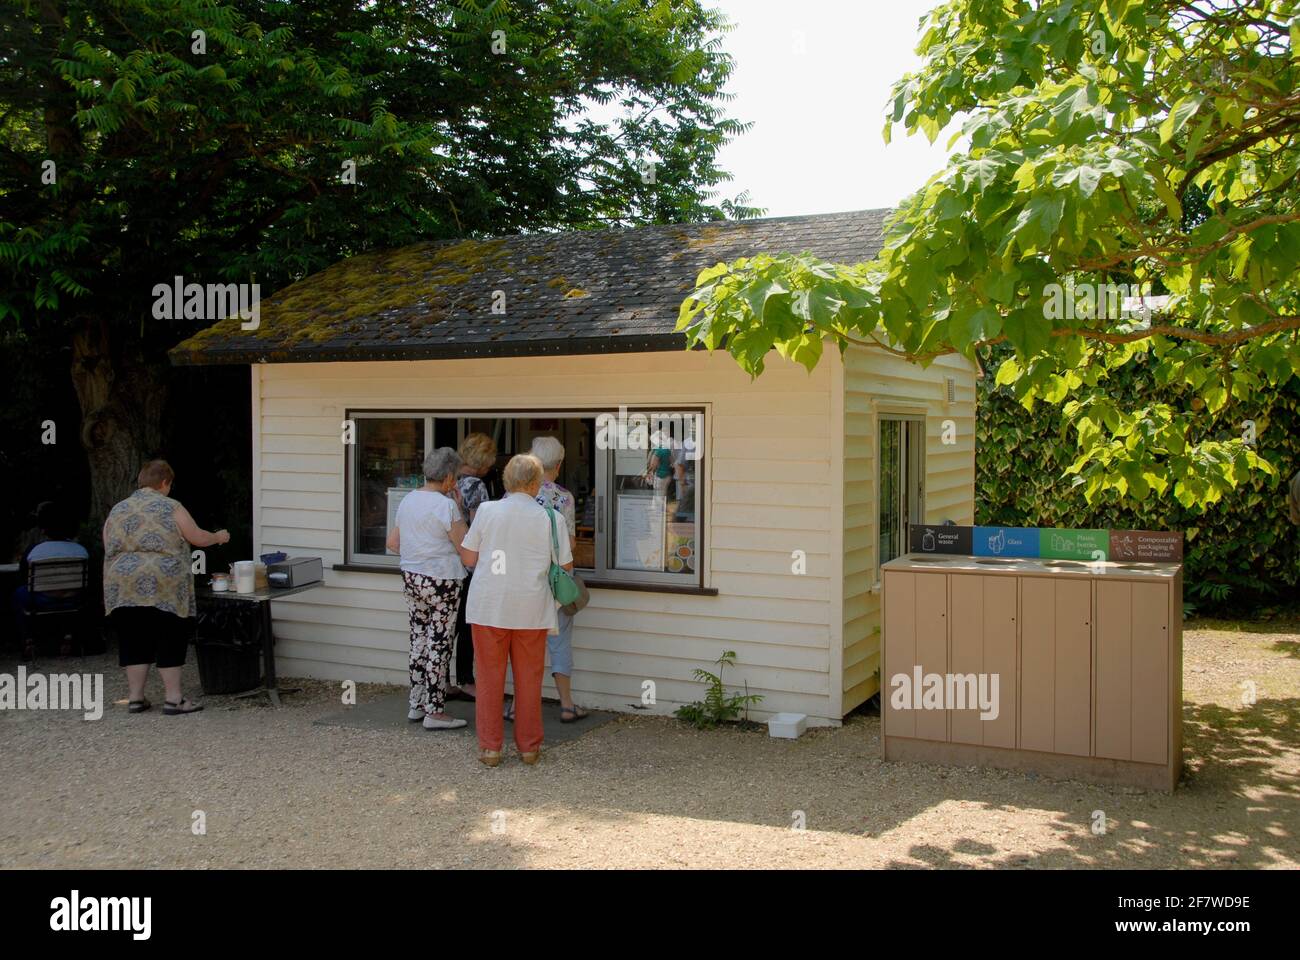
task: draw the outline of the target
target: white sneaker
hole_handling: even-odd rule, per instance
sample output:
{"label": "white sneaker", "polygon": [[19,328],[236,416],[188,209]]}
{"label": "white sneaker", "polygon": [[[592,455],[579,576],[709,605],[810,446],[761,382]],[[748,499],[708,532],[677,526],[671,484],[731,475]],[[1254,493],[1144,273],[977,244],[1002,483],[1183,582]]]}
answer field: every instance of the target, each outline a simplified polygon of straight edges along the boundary
{"label": "white sneaker", "polygon": [[467,721],[463,719],[451,718],[443,720],[438,719],[430,715],[425,715],[423,719],[423,727],[427,730],[457,729],[467,726]]}
{"label": "white sneaker", "polygon": [[426,715],[424,708],[416,707],[410,709],[408,712],[408,720],[413,722],[423,720]]}

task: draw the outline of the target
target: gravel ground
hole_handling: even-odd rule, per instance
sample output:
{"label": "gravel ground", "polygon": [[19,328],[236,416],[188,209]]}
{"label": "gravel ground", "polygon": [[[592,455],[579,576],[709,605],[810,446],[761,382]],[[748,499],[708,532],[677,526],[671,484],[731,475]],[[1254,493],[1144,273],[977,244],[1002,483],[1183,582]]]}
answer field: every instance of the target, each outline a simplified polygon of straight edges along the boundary
{"label": "gravel ground", "polygon": [[[878,757],[878,717],[854,716],[840,729],[813,731],[797,742],[775,741],[753,731],[695,732],[672,720],[627,716],[546,753],[537,768],[525,768],[512,755],[495,771],[476,763],[471,738],[312,726],[314,719],[340,709],[338,686],[311,681],[278,712],[259,701],[209,697],[207,711],[190,717],[127,716],[124,706],[110,706],[103,720],[88,724],[72,713],[0,712],[0,867],[831,867],[1300,867],[1300,621],[1267,624],[1193,623],[1185,633],[1185,778],[1174,796],[987,770],[882,763]],[[125,686],[112,657],[91,658],[79,669],[105,672],[106,700],[125,698]],[[76,661],[46,660],[50,672],[77,669]],[[206,835],[193,834],[194,811],[206,815]],[[1094,811],[1105,812],[1106,833],[1093,834]],[[393,689],[361,685],[359,700]],[[187,669],[187,689],[198,689],[193,663]],[[13,659],[0,660],[0,672],[14,673]]]}

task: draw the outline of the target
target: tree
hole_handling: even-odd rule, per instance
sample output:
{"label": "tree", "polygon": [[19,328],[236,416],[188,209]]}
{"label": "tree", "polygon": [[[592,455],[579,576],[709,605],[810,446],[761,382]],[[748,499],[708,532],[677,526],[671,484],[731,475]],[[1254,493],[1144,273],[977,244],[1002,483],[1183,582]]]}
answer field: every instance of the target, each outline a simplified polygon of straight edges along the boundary
{"label": "tree", "polygon": [[183,0],[0,0],[0,321],[5,339],[24,338],[67,353],[82,414],[81,435],[92,473],[92,517],[99,518],[132,484],[139,461],[155,451],[166,406],[163,350],[220,317],[155,320],[154,287],[178,276],[199,283],[255,282],[268,292],[353,253],[415,241],[548,229],[751,215],[742,198],[715,205],[710,199],[725,176],[715,163],[718,148],[744,128],[720,109],[732,60],[719,48],[726,21],[697,3],[638,0],[311,2]]}
{"label": "tree", "polygon": [[[963,118],[948,165],[897,210],[878,259],[863,265],[828,264],[806,254],[778,252],[707,269],[682,307],[679,327],[693,344],[726,349],[755,376],[771,348],[812,368],[821,358],[823,338],[890,350],[922,363],[951,352],[977,359],[994,343],[1015,347],[996,374],[1029,409],[1039,400],[1060,405],[1080,448],[1070,471],[1087,498],[1145,499],[1151,492],[1204,508],[1256,470],[1275,471],[1253,448],[1251,429],[1233,416],[1233,401],[1283,385],[1300,371],[1300,183],[1299,2],[1282,0],[950,0],[922,19],[921,69],[896,83],[884,135],[897,123],[935,139],[954,119]],[[1130,364],[1142,364],[1153,383],[1174,385],[1178,401],[1123,409],[1106,389],[1109,376]]]}

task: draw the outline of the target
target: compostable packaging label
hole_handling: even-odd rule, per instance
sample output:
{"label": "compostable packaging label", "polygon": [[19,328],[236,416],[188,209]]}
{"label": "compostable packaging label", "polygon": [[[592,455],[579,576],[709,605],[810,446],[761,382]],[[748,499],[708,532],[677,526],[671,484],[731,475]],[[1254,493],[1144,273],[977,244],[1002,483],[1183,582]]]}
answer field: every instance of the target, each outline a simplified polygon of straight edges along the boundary
{"label": "compostable packaging label", "polygon": [[1183,537],[1181,533],[1155,531],[1129,530],[1111,530],[1109,538],[1109,559],[1115,561],[1176,562],[1183,560]]}

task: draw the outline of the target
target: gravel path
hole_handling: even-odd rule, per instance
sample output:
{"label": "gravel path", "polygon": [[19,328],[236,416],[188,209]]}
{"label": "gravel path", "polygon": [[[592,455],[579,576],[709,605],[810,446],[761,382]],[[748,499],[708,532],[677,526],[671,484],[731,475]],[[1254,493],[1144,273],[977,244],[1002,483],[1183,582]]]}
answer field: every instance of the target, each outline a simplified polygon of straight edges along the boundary
{"label": "gravel path", "polygon": [[[0,867],[979,867],[1298,867],[1300,856],[1300,623],[1235,625],[1203,622],[1185,634],[1185,781],[1173,796],[986,770],[882,763],[878,757],[878,718],[866,715],[790,743],[739,730],[699,733],[665,718],[625,717],[548,752],[534,769],[511,757],[494,771],[474,761],[472,739],[312,726],[314,719],[340,709],[338,686],[311,681],[278,712],[257,701],[209,697],[205,712],[190,717],[131,716],[111,705],[102,721],[87,724],[71,713],[0,712]],[[104,671],[108,701],[125,697],[125,687],[113,657],[99,657],[79,669]],[[76,670],[76,661],[48,660],[46,671]],[[192,833],[194,811],[206,816],[206,835]],[[1097,810],[1105,813],[1106,834],[1091,831]],[[359,700],[393,689],[361,685]],[[190,664],[186,687],[197,690],[196,670]],[[16,663],[0,659],[0,672],[14,674]],[[801,815],[807,829],[791,829]]]}

